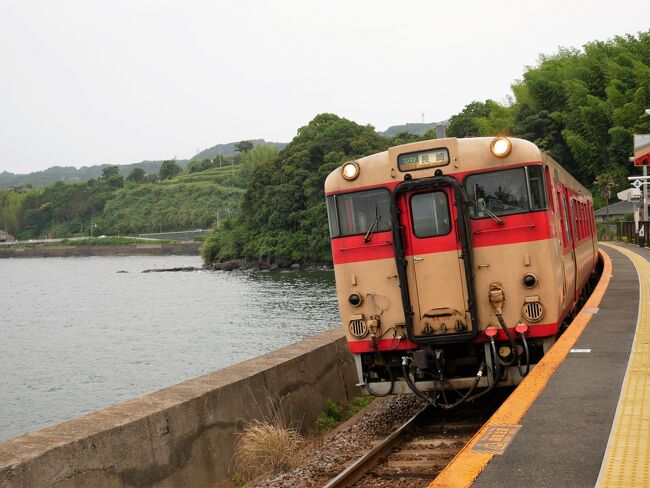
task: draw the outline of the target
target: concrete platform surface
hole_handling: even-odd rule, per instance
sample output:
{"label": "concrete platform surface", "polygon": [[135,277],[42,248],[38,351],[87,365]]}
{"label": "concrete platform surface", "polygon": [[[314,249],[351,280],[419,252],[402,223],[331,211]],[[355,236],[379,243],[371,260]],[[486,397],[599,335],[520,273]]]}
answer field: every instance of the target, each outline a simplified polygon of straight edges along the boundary
{"label": "concrete platform surface", "polygon": [[[449,486],[506,487],[523,485],[527,487],[645,487],[650,485],[650,250],[617,243],[613,245],[605,244],[601,247],[612,261],[606,265],[601,282],[610,281],[598,287],[583,310],[541,363],[510,397],[478,434],[430,486],[435,487]],[[512,427],[512,441],[501,455],[486,453],[474,448],[490,424]]]}
{"label": "concrete platform surface", "polygon": [[540,396],[521,421],[522,427],[503,455],[494,457],[476,481],[475,487],[511,486],[522,483],[529,487],[592,487],[596,484],[612,426],[634,336],[639,304],[639,284],[636,271],[629,259],[616,250],[605,248],[613,263],[613,273],[609,287],[600,305],[599,310],[572,349],[591,351],[570,353],[555,373]]}

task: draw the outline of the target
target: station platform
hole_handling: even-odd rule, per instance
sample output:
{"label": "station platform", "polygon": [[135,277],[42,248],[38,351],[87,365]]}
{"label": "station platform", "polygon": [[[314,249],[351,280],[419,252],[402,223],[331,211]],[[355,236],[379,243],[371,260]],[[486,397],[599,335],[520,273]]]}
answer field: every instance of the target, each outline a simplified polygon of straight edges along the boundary
{"label": "station platform", "polygon": [[432,483],[430,487],[541,487],[650,487],[650,249],[619,243],[603,243],[600,247],[604,255],[604,267],[601,280],[585,306],[550,351],[477,434]]}

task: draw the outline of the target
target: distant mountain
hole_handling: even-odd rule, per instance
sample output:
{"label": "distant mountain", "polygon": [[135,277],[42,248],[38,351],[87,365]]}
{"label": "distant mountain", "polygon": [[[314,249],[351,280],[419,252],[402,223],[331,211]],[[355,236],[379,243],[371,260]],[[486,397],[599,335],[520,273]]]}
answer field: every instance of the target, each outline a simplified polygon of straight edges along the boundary
{"label": "distant mountain", "polygon": [[[236,146],[240,141],[223,144],[219,144],[204,150],[192,157],[191,160],[195,160],[212,159],[220,154],[224,156],[227,155],[232,155],[236,153]],[[272,142],[268,142],[263,139],[246,140],[254,145],[264,145],[274,147],[280,150],[287,146],[288,143]]]}
{"label": "distant mountain", "polygon": [[450,121],[446,120],[441,122],[423,123],[410,123],[399,125],[392,126],[382,132],[377,132],[381,135],[387,137],[391,137],[401,132],[406,132],[420,136],[425,134],[428,130],[435,129],[435,126],[439,123],[443,123],[446,127]]}
{"label": "distant mountain", "polygon": [[[71,183],[86,181],[91,178],[96,178],[100,176],[104,168],[111,165],[104,164],[92,166],[85,166],[80,168],[56,166],[40,171],[24,174],[17,174],[5,171],[0,174],[0,189],[5,188],[24,186],[30,184],[35,188],[60,181]],[[219,144],[199,152],[189,160],[176,160],[183,169],[190,161],[214,158],[220,154],[224,156],[235,154],[238,141],[225,144]],[[418,135],[422,135],[431,129],[435,129],[437,123],[410,123],[392,126],[378,134],[387,137],[391,137],[401,132],[407,132]],[[163,161],[143,161],[138,163],[119,165],[120,175],[127,176],[134,168],[141,168],[147,173],[158,173]],[[288,143],[274,142],[268,142],[263,139],[247,140],[255,145],[261,144],[281,149],[285,148]],[[447,126],[448,121],[441,122]]]}
{"label": "distant mountain", "polygon": [[[31,184],[33,188],[36,188],[59,181],[69,182],[67,183],[82,182],[100,176],[104,168],[110,166],[109,164],[101,164],[103,165],[85,166],[80,168],[55,166],[48,169],[27,174],[17,174],[9,172],[4,172],[0,173],[0,188],[19,187]],[[141,168],[147,173],[158,173],[163,161],[141,161],[143,162],[123,165],[118,165],[121,175],[126,176],[135,168]],[[181,167],[187,166],[188,160],[176,160]]]}

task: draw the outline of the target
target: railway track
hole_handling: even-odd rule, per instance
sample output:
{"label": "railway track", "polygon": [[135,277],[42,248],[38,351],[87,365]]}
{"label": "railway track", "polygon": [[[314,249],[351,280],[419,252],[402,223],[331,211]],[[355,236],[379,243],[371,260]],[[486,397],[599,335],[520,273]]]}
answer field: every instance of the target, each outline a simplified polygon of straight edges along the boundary
{"label": "railway track", "polygon": [[324,485],[326,488],[399,486],[410,487],[427,486],[473,436],[504,400],[512,390],[503,388],[490,398],[481,399],[474,404],[464,405],[452,411],[444,411],[428,406],[423,408],[383,440],[376,442],[366,454]]}

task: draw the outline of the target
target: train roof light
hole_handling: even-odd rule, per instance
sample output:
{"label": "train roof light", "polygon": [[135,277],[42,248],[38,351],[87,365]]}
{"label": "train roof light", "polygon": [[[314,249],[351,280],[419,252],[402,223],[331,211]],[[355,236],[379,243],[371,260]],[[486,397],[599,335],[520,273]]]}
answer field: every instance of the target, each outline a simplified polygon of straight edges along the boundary
{"label": "train roof light", "polygon": [[344,164],[341,169],[341,173],[344,179],[351,181],[357,178],[360,172],[360,168],[357,162],[351,161]]}
{"label": "train roof light", "polygon": [[490,149],[494,156],[501,158],[505,157],[511,152],[512,146],[511,142],[508,138],[504,137],[497,137],[491,142]]}

